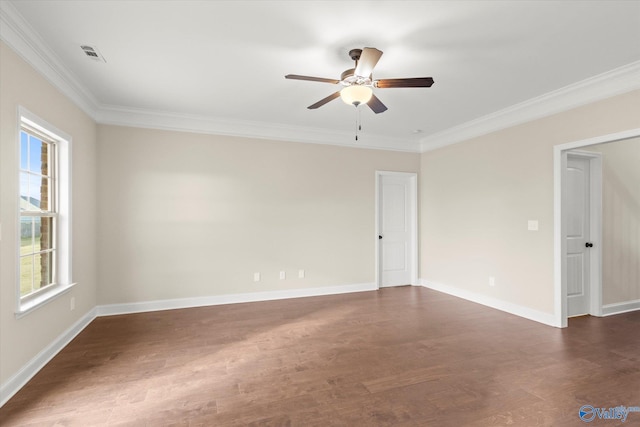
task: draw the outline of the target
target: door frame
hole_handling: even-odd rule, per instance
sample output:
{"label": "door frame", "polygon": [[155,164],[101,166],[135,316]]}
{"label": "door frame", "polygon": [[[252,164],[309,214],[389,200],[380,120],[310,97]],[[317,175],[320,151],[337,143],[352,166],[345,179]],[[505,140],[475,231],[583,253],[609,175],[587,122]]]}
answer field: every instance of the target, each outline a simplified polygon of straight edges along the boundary
{"label": "door frame", "polygon": [[[589,249],[588,255],[589,261],[589,310],[587,314],[594,316],[602,316],[602,187],[602,153],[592,152],[574,149],[562,152],[562,177],[563,186],[566,180],[565,175],[567,167],[567,161],[569,156],[589,161],[589,238],[591,242],[595,242],[593,247]],[[566,208],[567,197],[563,188],[561,212],[562,244],[562,264],[564,289],[567,289],[568,272],[566,267],[567,263],[567,250],[566,243],[567,235],[566,228],[567,221]],[[569,298],[565,291],[565,299]],[[568,316],[568,302],[567,304],[567,318]]]}
{"label": "door frame", "polygon": [[380,241],[379,237],[381,228],[380,216],[381,200],[381,181],[384,176],[390,176],[405,177],[409,179],[409,187],[410,221],[412,230],[409,248],[410,252],[408,258],[411,264],[410,269],[410,275],[411,285],[418,286],[418,208],[417,173],[409,172],[379,171],[375,171],[375,231],[374,235],[375,247],[375,282],[377,289],[381,289],[381,282],[382,278],[381,269],[381,260]]}
{"label": "door frame", "polygon": [[[567,154],[569,151],[598,144],[625,140],[640,137],[640,128],[636,128],[625,131],[558,145],[554,146],[554,309],[555,327],[567,327],[568,323],[567,310],[566,256],[566,235],[562,193],[563,183],[563,172],[566,167]],[[600,171],[600,183],[597,189],[600,200],[600,208],[598,214],[598,221],[591,221],[592,233],[595,222],[596,230],[592,236],[596,236],[597,240],[592,237],[592,240],[596,241],[598,250],[592,252],[590,261],[592,261],[591,270],[592,279],[594,274],[594,267],[597,268],[595,279],[599,285],[599,290],[593,291],[593,282],[591,282],[591,302],[590,306],[592,314],[598,316],[602,316],[602,286],[601,273],[602,253],[600,249],[602,238],[601,224],[602,216],[601,199],[602,195],[601,176],[601,159],[599,168],[596,164],[596,168]],[[591,188],[592,195],[595,188]],[[597,257],[594,263],[593,256]]]}

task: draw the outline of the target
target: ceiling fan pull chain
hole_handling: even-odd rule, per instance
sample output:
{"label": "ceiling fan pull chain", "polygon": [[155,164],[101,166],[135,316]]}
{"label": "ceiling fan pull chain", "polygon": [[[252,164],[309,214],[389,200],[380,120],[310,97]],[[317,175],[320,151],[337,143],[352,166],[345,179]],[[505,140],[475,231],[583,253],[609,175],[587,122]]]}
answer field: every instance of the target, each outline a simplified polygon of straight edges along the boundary
{"label": "ceiling fan pull chain", "polygon": [[[358,129],[359,125],[358,120],[358,114],[356,111],[355,125],[356,123],[355,136],[355,141],[358,141]],[[356,105],[356,109],[357,111],[357,107]]]}
{"label": "ceiling fan pull chain", "polygon": [[361,116],[360,109],[358,105],[356,105],[356,129],[355,140],[358,141],[359,139],[359,132],[360,132],[362,128],[361,123]]}

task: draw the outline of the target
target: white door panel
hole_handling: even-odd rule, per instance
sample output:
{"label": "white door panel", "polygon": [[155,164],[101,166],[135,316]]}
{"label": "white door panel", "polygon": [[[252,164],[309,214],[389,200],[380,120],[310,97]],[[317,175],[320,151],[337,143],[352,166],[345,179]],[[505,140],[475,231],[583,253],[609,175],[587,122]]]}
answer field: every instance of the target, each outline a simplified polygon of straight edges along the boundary
{"label": "white door panel", "polygon": [[382,260],[383,260],[382,267],[383,271],[390,272],[394,271],[395,272],[399,271],[403,272],[407,270],[407,263],[406,242],[382,242],[383,253]]}
{"label": "white door panel", "polygon": [[567,272],[569,280],[567,282],[567,294],[572,297],[576,296],[578,297],[584,295],[584,254],[570,254],[567,258]]}

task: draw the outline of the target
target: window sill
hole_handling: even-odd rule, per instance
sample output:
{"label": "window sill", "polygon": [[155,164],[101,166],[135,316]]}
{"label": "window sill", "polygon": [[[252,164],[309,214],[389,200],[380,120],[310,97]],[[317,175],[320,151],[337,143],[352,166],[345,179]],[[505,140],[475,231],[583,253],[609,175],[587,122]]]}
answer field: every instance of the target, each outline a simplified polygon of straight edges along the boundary
{"label": "window sill", "polygon": [[68,292],[77,283],[72,283],[65,285],[59,285],[46,292],[44,292],[40,295],[23,303],[20,303],[15,315],[17,319],[22,317],[51,301]]}

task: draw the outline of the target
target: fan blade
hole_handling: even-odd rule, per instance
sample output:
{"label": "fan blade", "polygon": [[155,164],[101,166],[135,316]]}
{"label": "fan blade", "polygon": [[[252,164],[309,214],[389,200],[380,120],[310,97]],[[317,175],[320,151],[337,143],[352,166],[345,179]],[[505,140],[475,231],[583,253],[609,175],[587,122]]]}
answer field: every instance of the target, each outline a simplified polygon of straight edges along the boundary
{"label": "fan blade", "polygon": [[340,96],[340,91],[339,91],[330,95],[315,103],[308,107],[306,108],[311,109],[316,109],[322,106],[336,98]]}
{"label": "fan blade", "polygon": [[423,77],[419,78],[410,78],[388,79],[384,79],[378,80],[374,82],[375,87],[380,88],[395,88],[418,87],[431,87],[434,82],[433,78],[429,77]]}
{"label": "fan blade", "polygon": [[370,100],[366,104],[377,114],[381,113],[387,110],[388,108],[374,95],[372,95]]}
{"label": "fan blade", "polygon": [[328,83],[337,84],[341,81],[340,80],[324,78],[315,77],[299,75],[289,74],[284,77],[287,79],[303,80]]}
{"label": "fan blade", "polygon": [[357,63],[354,73],[355,76],[366,78],[370,77],[375,66],[379,60],[383,53],[383,52],[377,49],[373,48],[364,48]]}

